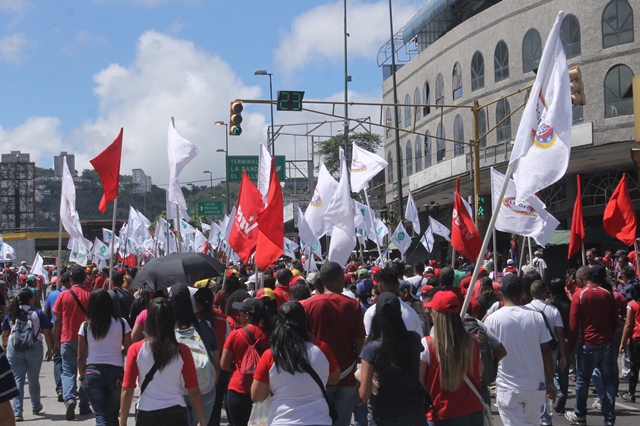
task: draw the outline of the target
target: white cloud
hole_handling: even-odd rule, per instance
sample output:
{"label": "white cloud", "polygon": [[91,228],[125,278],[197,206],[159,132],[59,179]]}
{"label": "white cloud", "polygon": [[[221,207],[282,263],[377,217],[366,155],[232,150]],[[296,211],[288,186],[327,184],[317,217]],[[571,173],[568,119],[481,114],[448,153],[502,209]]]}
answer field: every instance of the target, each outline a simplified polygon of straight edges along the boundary
{"label": "white cloud", "polygon": [[[290,74],[313,63],[329,60],[335,62],[342,61],[344,56],[344,2],[340,1],[318,6],[303,13],[293,20],[290,31],[282,35],[280,43],[275,53],[277,63],[281,65],[286,73]],[[389,25],[389,10],[387,1],[365,2],[361,0],[347,2],[348,32],[348,54],[350,58],[375,59],[379,48],[390,38]],[[424,3],[424,1],[403,0],[393,3],[394,30],[396,33]]]}
{"label": "white cloud", "polygon": [[8,130],[0,127],[0,146],[4,154],[13,150],[18,150],[24,153],[29,153],[31,161],[36,162],[40,167],[43,161],[50,162],[53,160],[53,156],[64,150],[63,139],[59,130],[60,120],[54,117],[31,117],[15,128]]}
{"label": "white cloud", "polygon": [[25,50],[29,44],[27,39],[24,34],[17,33],[17,34],[8,35],[0,39],[0,58],[8,62],[18,65],[24,61],[27,57]]}

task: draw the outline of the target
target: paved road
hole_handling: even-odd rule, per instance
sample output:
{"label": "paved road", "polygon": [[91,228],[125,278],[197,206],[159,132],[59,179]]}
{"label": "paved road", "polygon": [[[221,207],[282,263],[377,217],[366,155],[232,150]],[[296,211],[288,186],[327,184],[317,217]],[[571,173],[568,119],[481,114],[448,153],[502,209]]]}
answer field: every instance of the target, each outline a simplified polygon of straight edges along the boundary
{"label": "paved road", "polygon": [[[24,422],[21,424],[36,425],[49,425],[53,422],[62,424],[69,423],[76,425],[96,425],[93,415],[79,416],[76,408],[76,420],[72,422],[66,422],[64,416],[65,412],[63,404],[58,402],[53,379],[52,363],[43,363],[41,374],[42,401],[44,409],[40,415],[35,416],[31,414],[30,403],[28,396],[28,387],[25,387],[26,396],[25,401]],[[636,404],[626,403],[617,398],[616,403],[617,426],[638,426],[640,422],[640,403]],[[604,423],[600,414],[591,408],[588,413],[588,425],[595,425]],[[554,415],[554,425],[561,426],[570,423],[560,415]],[[575,395],[573,391],[574,383],[570,385],[570,395],[566,407],[573,407]],[[494,419],[494,425],[502,426],[497,408],[493,407]],[[621,382],[620,388],[626,390],[628,386],[627,382]],[[134,424],[132,407],[129,424]],[[592,395],[587,403],[590,408],[594,399]]]}

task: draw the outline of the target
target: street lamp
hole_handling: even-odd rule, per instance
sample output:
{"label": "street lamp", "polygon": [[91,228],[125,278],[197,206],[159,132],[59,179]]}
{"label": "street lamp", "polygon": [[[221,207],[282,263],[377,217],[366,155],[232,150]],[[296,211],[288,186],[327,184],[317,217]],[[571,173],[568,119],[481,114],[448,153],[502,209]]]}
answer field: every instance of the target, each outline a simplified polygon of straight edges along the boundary
{"label": "street lamp", "polygon": [[210,176],[210,189],[212,193],[212,199],[213,197],[213,179],[212,177],[213,173],[211,171],[207,170],[206,170],[202,172],[204,173],[202,174],[207,174],[207,172]]}
{"label": "street lamp", "polygon": [[225,134],[226,138],[225,143],[225,150],[219,149],[215,152],[224,152],[225,154],[226,184],[226,196],[227,200],[226,205],[226,210],[227,214],[230,214],[230,192],[229,181],[228,158],[228,124],[223,121],[216,121],[214,124],[217,126],[225,126]]}
{"label": "street lamp", "polygon": [[271,126],[270,125],[271,130],[270,135],[271,151],[271,155],[275,157],[275,145],[274,124],[273,101],[272,78],[273,74],[268,72],[269,71],[262,69],[254,71],[254,75],[265,75],[269,76],[270,90],[270,98]]}

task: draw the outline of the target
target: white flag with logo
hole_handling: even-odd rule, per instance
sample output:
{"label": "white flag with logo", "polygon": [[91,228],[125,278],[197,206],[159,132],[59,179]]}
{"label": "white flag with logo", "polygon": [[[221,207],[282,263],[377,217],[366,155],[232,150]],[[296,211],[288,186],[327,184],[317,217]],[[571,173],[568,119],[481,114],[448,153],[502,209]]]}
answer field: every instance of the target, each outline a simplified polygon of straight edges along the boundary
{"label": "white flag with logo", "polygon": [[560,29],[565,14],[560,10],[548,37],[540,61],[538,71],[518,128],[511,156],[510,163],[519,160],[513,176],[516,186],[516,200],[518,205],[543,189],[553,184],[563,177],[568,166],[571,148],[572,111],[570,82],[566,57],[560,37]]}
{"label": "white flag with logo", "polygon": [[197,230],[195,227],[194,227],[189,223],[183,219],[181,219],[181,232],[183,235],[186,234],[195,234]]}
{"label": "white flag with logo", "polygon": [[425,232],[425,233],[420,240],[420,241],[428,252],[430,253],[434,250],[433,249],[435,242],[435,238],[432,229],[431,225],[430,225]]}
{"label": "white flag with logo", "polygon": [[216,223],[212,221],[211,224],[211,228],[210,228],[208,241],[212,246],[215,250],[216,249],[221,246],[223,239],[223,232],[221,228]]}
{"label": "white flag with logo", "polygon": [[338,183],[331,175],[322,162],[320,165],[317,184],[309,204],[305,213],[305,219],[316,238],[322,237],[328,230],[325,225],[324,216],[333,196],[336,192],[338,187]]}
{"label": "white flag with logo", "polygon": [[283,255],[291,258],[294,259],[296,258],[296,251],[299,247],[300,246],[293,241],[285,237],[284,240]]}
{"label": "white flag with logo", "polygon": [[353,143],[353,149],[351,165],[350,169],[351,173],[351,187],[353,192],[358,192],[367,186],[368,182],[387,166],[388,164],[383,158],[360,147]]}
{"label": "white flag with logo", "polygon": [[377,241],[378,245],[382,245],[384,240],[384,237],[389,234],[389,229],[383,221],[377,218],[375,218],[375,237],[373,234],[370,239],[375,242],[376,242],[374,238],[377,237]]}
{"label": "white flag with logo", "polygon": [[204,235],[200,230],[196,230],[195,237],[194,247],[196,252],[201,253],[203,252],[206,241],[207,243],[207,239]]}
{"label": "white flag with logo", "polygon": [[109,247],[105,244],[97,237],[95,237],[93,246],[92,250],[92,254],[97,257],[101,259],[108,259],[110,255]]}
{"label": "white flag with logo", "polygon": [[420,224],[418,210],[412,195],[409,191],[408,197],[405,215],[406,220],[412,222],[415,233],[420,234]]}
{"label": "white flag with logo", "polygon": [[403,225],[402,222],[399,222],[391,238],[391,241],[398,249],[403,255],[409,248],[411,244],[411,239]]}
{"label": "white flag with logo", "polygon": [[493,206],[494,210],[500,208],[495,226],[497,230],[504,232],[527,236],[535,239],[538,244],[545,246],[548,242],[559,223],[557,219],[547,212],[542,202],[538,197],[534,195],[528,198],[526,202],[516,203],[516,183],[512,180],[510,180],[503,200],[498,200],[505,176],[501,173],[492,168],[491,172],[492,194]]}
{"label": "white flag with logo", "polygon": [[108,229],[104,228],[102,228],[102,232],[103,240],[106,244],[110,244],[112,239],[112,231]]}
{"label": "white flag with logo", "polygon": [[200,218],[200,223],[202,231],[203,232],[209,231],[211,230],[211,226],[207,224],[202,221],[202,218]]}
{"label": "white flag with logo", "polygon": [[[450,230],[444,225],[431,217],[429,217],[429,226],[431,229],[433,234],[439,235],[443,237],[448,241],[451,241],[450,236]],[[473,215],[469,216],[473,217]]]}
{"label": "white flag with logo", "polygon": [[190,142],[179,135],[175,128],[174,118],[171,116],[168,132],[168,146],[169,178],[169,184],[168,193],[170,202],[179,206],[181,210],[187,210],[187,205],[182,192],[179,180],[179,176],[184,168],[199,152],[197,148]]}

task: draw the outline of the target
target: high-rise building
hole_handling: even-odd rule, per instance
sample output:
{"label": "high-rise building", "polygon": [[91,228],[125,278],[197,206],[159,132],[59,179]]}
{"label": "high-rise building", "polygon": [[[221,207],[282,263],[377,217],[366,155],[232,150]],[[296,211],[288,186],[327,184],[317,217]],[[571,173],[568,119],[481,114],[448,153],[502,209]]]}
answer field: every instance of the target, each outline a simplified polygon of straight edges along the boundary
{"label": "high-rise building", "polygon": [[58,177],[62,177],[63,162],[63,158],[66,157],[67,159],[67,164],[70,172],[72,176],[77,176],[77,172],[75,168],[75,154],[69,154],[65,151],[63,151],[58,155],[54,157],[54,176]]}
{"label": "high-rise building", "polygon": [[151,187],[152,183],[151,177],[146,175],[142,169],[133,169],[132,172],[133,178],[133,182],[134,186],[132,192],[135,193],[147,193],[151,191]]}
{"label": "high-rise building", "polygon": [[0,172],[0,229],[4,230],[25,231],[33,230],[35,223],[35,163],[30,162],[30,154],[13,151],[9,154],[1,155]]}

